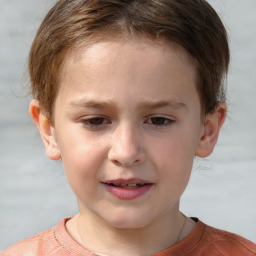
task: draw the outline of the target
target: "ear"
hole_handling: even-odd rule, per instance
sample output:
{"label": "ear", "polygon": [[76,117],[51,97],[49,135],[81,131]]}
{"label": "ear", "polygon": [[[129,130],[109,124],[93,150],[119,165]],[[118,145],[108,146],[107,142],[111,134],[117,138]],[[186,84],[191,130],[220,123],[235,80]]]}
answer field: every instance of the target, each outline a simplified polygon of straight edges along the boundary
{"label": "ear", "polygon": [[50,159],[55,160],[59,160],[61,157],[61,155],[56,138],[55,130],[50,121],[40,108],[39,100],[33,99],[30,104],[29,110],[30,114],[38,129],[40,133],[45,147],[46,153],[46,154]]}
{"label": "ear", "polygon": [[207,115],[203,126],[202,132],[196,151],[195,155],[199,157],[206,157],[210,155],[213,151],[215,145],[216,145],[218,138],[220,130],[224,122],[226,117],[227,107],[225,103],[221,102],[213,113]]}

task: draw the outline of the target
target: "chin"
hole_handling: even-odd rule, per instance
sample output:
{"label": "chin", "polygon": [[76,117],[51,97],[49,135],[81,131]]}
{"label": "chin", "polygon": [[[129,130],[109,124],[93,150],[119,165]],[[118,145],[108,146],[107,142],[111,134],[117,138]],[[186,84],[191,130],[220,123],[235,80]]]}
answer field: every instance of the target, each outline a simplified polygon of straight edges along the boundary
{"label": "chin", "polygon": [[[137,229],[142,228],[148,225],[150,222],[147,215],[143,214],[138,214],[140,213],[134,214],[129,214],[125,213],[127,214],[117,215],[114,214],[110,217],[112,218],[105,219],[106,222],[113,227],[121,229]],[[144,217],[147,216],[147,218]]]}

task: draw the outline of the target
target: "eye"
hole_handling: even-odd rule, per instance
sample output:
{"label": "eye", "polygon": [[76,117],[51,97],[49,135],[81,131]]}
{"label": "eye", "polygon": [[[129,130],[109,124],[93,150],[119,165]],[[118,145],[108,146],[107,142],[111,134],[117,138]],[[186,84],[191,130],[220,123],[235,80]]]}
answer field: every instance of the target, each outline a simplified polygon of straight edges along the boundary
{"label": "eye", "polygon": [[91,118],[83,119],[80,121],[82,122],[84,126],[86,126],[90,128],[97,128],[107,124],[111,123],[110,121],[103,117],[95,117]]}
{"label": "eye", "polygon": [[157,127],[161,127],[170,125],[173,121],[174,123],[174,121],[168,118],[160,116],[154,116],[156,117],[152,117],[145,121],[149,124],[152,125],[153,125]]}

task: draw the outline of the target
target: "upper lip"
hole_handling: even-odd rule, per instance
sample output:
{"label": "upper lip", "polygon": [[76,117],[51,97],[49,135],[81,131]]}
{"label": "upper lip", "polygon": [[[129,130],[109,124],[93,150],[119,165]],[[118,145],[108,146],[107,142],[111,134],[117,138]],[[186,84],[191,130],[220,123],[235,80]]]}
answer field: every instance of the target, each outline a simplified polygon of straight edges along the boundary
{"label": "upper lip", "polygon": [[133,184],[150,184],[154,183],[143,179],[137,178],[131,178],[129,179],[118,179],[108,180],[101,183],[108,184],[112,184],[120,186],[123,186]]}

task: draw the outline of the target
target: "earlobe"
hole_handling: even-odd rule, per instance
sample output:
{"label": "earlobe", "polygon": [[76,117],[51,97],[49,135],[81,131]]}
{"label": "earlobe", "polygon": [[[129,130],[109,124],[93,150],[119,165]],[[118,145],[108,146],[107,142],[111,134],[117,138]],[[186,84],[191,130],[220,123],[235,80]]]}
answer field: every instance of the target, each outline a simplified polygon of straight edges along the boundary
{"label": "earlobe", "polygon": [[59,160],[61,157],[61,155],[56,138],[55,130],[50,121],[40,108],[39,100],[33,99],[30,104],[29,110],[30,114],[38,129],[40,133],[45,147],[46,153],[46,154],[50,159],[55,160]]}
{"label": "earlobe", "polygon": [[203,128],[202,132],[196,151],[195,155],[199,157],[206,157],[210,155],[213,151],[215,145],[216,145],[218,138],[220,130],[224,122],[225,121],[227,108],[225,103],[221,102],[213,113],[207,115]]}

